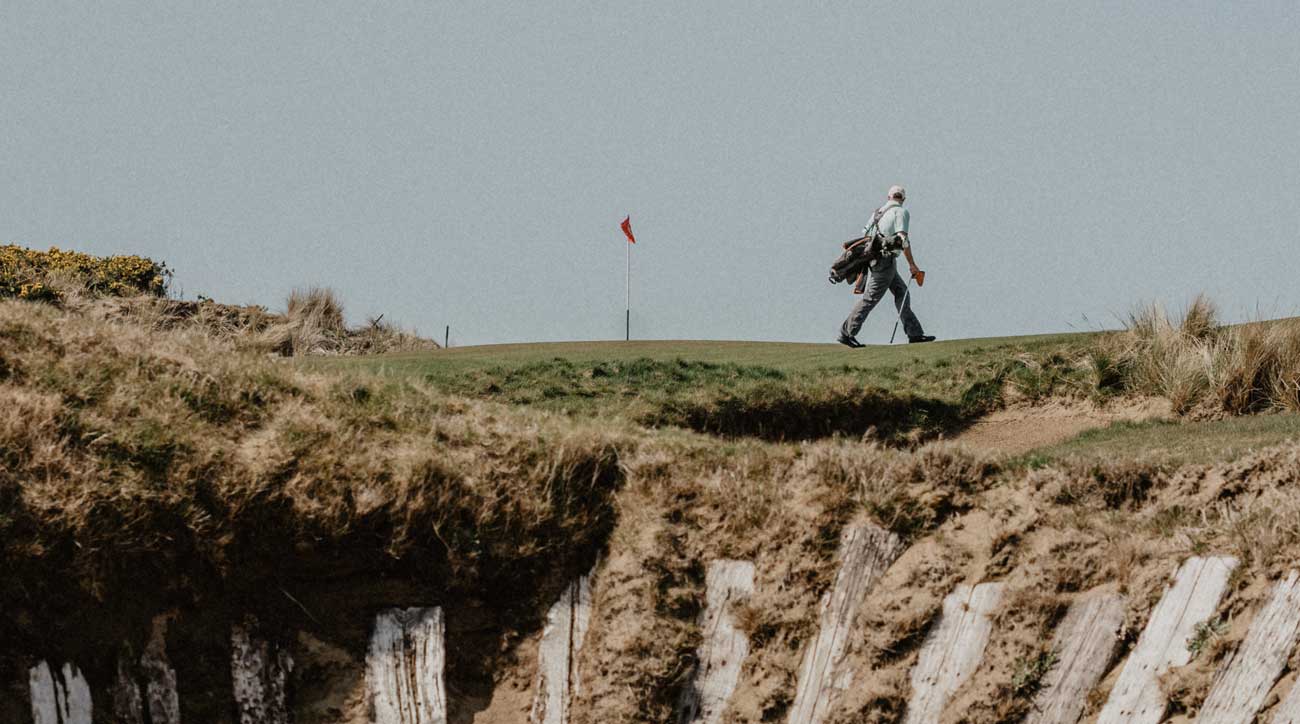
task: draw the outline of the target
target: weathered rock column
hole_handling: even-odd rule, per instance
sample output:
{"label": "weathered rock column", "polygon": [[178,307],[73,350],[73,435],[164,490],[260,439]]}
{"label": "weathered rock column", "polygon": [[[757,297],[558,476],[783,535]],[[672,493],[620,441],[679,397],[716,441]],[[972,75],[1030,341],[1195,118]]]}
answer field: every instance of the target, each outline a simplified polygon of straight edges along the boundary
{"label": "weathered rock column", "polygon": [[836,696],[851,684],[853,672],[841,670],[848,643],[861,603],[883,574],[902,552],[903,547],[898,537],[872,524],[849,526],[844,532],[837,556],[840,566],[831,588],[820,602],[819,631],[803,654],[795,697],[787,723],[792,724],[821,724],[828,714]]}
{"label": "weathered rock column", "polygon": [[549,611],[539,648],[538,671],[534,689],[535,693],[529,720],[531,724],[568,724],[570,705],[574,697],[580,690],[580,679],[576,663],[590,623],[591,605],[591,578],[594,573],[594,568],[592,572],[573,581]]}
{"label": "weathered rock column", "polygon": [[150,639],[138,661],[129,650],[124,649],[119,656],[113,695],[114,712],[119,721],[141,724],[180,724],[180,711],[176,675],[167,658],[165,640],[169,617],[160,615],[153,620]]}
{"label": "weathered rock column", "polygon": [[240,724],[289,724],[287,696],[288,680],[294,662],[288,652],[259,638],[256,633],[257,622],[250,617],[242,624],[232,627],[232,655],[231,666],[233,693]]}
{"label": "weathered rock column", "polygon": [[1084,594],[1074,601],[1055,633],[1052,646],[1057,655],[1056,663],[1043,679],[1041,690],[1034,700],[1033,709],[1025,720],[1025,724],[1074,724],[1079,721],[1087,702],[1088,695],[1102,678],[1119,644],[1118,634],[1124,618],[1124,598],[1117,593]]}
{"label": "weathered rock column", "polygon": [[[1253,621],[1246,638],[1220,669],[1196,721],[1208,724],[1232,724],[1251,721],[1264,704],[1268,694],[1282,673],[1300,634],[1300,574],[1292,570],[1286,578],[1276,584],[1269,601]],[[1294,721],[1300,699],[1294,689],[1288,700],[1292,706],[1281,705],[1273,717],[1273,722]]]}
{"label": "weathered rock column", "polygon": [[1153,611],[1149,621],[1123,668],[1106,704],[1098,717],[1097,724],[1157,724],[1162,718],[1168,702],[1158,679],[1171,668],[1187,664],[1192,659],[1187,643],[1194,635],[1197,625],[1206,621],[1214,612],[1226,588],[1229,577],[1238,561],[1231,557],[1194,557],[1187,560],[1177,572],[1174,583],[1165,593]]}
{"label": "weathered rock column", "polygon": [[927,636],[911,676],[912,694],[907,710],[906,724],[937,724],[950,697],[974,672],[981,661],[992,631],[991,615],[1001,599],[1003,583],[985,583],[973,587],[962,584],[944,599],[942,616]]}
{"label": "weathered rock column", "polygon": [[29,684],[34,724],[92,724],[92,702],[89,686],[78,668],[66,662],[60,670],[51,668],[45,660],[29,669]]}
{"label": "weathered rock column", "polygon": [[755,569],[751,561],[719,560],[711,563],[706,574],[706,605],[701,617],[703,640],[697,654],[697,667],[691,683],[684,692],[678,713],[680,724],[716,724],[720,721],[738,682],[741,666],[750,649],[747,635],[735,626],[734,606],[753,594]]}
{"label": "weathered rock column", "polygon": [[441,608],[422,608],[388,609],[377,615],[366,660],[368,694],[373,710],[375,724],[445,724],[447,720],[447,700],[444,682],[445,650],[445,625]]}

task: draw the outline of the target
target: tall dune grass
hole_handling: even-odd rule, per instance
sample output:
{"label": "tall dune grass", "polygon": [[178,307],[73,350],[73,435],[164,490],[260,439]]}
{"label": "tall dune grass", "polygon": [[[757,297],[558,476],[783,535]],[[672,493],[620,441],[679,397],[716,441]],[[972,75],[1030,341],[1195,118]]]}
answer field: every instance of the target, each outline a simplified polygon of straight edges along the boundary
{"label": "tall dune grass", "polygon": [[1204,296],[1198,296],[1178,319],[1156,304],[1145,306],[1131,314],[1125,331],[1110,339],[1106,353],[1113,357],[1129,391],[1160,395],[1170,400],[1176,413],[1185,414],[1198,409],[1213,413],[1244,414],[1278,409],[1300,411],[1300,319],[1229,326],[1221,324],[1216,306]]}
{"label": "tall dune grass", "polygon": [[270,350],[286,356],[295,356],[328,354],[377,354],[402,351],[426,351],[438,348],[436,343],[376,319],[371,319],[364,327],[353,329],[346,325],[342,301],[333,289],[312,286],[306,289],[294,289],[288,297],[285,315],[276,323],[269,326],[261,335],[258,341]]}

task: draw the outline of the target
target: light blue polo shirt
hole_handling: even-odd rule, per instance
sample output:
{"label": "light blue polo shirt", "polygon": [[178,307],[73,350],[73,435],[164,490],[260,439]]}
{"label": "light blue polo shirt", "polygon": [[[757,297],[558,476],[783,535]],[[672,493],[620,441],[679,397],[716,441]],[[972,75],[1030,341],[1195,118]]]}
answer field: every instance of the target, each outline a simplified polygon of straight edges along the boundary
{"label": "light blue polo shirt", "polygon": [[[895,235],[901,232],[905,234],[909,233],[910,213],[897,200],[890,200],[883,208],[883,213],[877,227],[879,232],[887,239],[893,239]],[[910,241],[905,237],[901,248],[910,248]],[[864,236],[868,230],[864,227]],[[897,256],[896,252],[891,256]]]}

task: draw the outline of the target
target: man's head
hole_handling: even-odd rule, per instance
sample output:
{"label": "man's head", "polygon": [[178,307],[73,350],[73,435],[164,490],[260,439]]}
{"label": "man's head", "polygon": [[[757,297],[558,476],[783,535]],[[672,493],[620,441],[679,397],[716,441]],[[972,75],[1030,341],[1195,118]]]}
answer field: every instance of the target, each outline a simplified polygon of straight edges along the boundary
{"label": "man's head", "polygon": [[906,197],[905,189],[899,185],[891,186],[887,194],[887,199],[902,203]]}

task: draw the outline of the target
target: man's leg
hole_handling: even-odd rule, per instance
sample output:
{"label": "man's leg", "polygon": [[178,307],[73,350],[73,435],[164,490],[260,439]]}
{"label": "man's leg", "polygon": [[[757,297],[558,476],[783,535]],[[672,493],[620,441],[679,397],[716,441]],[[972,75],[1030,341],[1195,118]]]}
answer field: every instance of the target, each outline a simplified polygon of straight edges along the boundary
{"label": "man's leg", "polygon": [[910,296],[907,283],[902,279],[901,275],[896,274],[890,284],[890,290],[894,297],[896,309],[899,312],[904,330],[909,339],[914,339],[925,335],[922,326],[912,311],[910,305]]}
{"label": "man's leg", "polygon": [[866,288],[862,297],[852,310],[849,316],[842,325],[841,336],[850,338],[855,337],[860,330],[869,314],[883,297],[885,293],[890,287],[891,280],[898,278],[893,264],[881,264],[878,268],[871,270]]}

